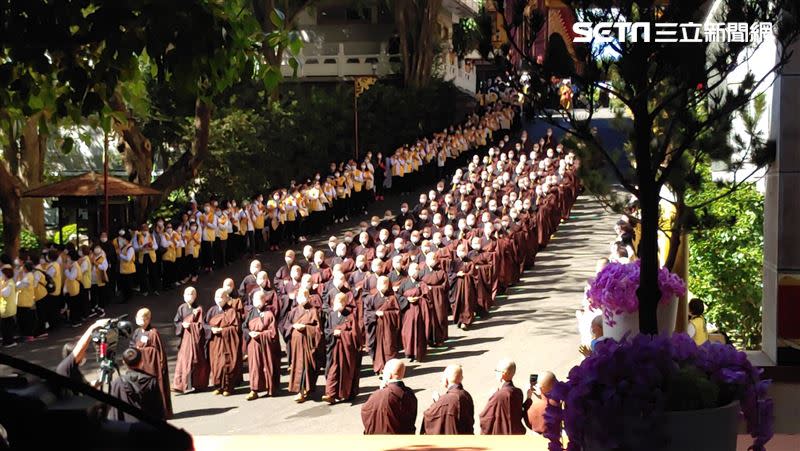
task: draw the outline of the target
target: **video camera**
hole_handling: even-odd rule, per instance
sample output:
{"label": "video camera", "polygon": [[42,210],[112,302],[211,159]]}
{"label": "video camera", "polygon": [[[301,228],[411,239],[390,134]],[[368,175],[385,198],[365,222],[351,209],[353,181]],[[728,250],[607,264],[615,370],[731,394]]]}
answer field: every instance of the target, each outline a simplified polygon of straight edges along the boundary
{"label": "video camera", "polygon": [[131,322],[126,320],[127,314],[109,320],[104,326],[96,329],[92,332],[92,340],[97,351],[97,360],[99,365],[100,377],[100,383],[106,387],[110,387],[114,372],[118,372],[118,366],[116,359],[120,338],[129,338],[134,330]]}

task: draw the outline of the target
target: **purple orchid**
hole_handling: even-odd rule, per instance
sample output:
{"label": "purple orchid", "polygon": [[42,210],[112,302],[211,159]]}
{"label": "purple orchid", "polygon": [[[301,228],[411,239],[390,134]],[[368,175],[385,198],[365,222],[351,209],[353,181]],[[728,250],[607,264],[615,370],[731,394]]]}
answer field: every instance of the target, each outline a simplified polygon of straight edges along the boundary
{"label": "purple orchid", "polygon": [[743,353],[728,345],[708,342],[699,347],[686,334],[675,334],[671,338],[641,334],[621,342],[610,339],[599,342],[593,354],[571,369],[567,381],[557,383],[549,395],[555,403],[548,406],[545,413],[546,429],[545,437],[549,439],[549,451],[562,451],[561,436],[563,427],[569,439],[566,451],[581,451],[588,439],[606,449],[658,449],[669,439],[662,427],[670,394],[664,390],[679,371],[690,369],[720,388],[714,407],[720,407],[737,400],[753,441],[750,450],[765,451],[765,445],[773,436],[773,404],[767,393],[770,381],[761,379],[761,369],[754,367]]}
{"label": "purple orchid", "polygon": [[[605,318],[609,324],[614,324],[613,316],[625,313],[633,313],[639,311],[639,301],[636,292],[639,286],[640,268],[640,262],[636,261],[628,264],[610,263],[604,267],[590,283],[590,287],[587,293],[591,307],[603,310]],[[665,304],[671,301],[675,297],[681,296],[686,293],[686,284],[680,277],[672,273],[665,268],[661,268],[658,275],[659,287],[661,294],[660,303]]]}

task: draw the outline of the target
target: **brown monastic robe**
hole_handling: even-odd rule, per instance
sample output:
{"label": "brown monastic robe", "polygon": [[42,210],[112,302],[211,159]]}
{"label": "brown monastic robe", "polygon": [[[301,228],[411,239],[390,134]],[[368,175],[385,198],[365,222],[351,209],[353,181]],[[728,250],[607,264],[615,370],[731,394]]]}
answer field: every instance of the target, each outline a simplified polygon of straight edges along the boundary
{"label": "brown monastic robe", "polygon": [[524,413],[523,400],[523,393],[510,382],[505,382],[490,398],[480,416],[481,433],[484,435],[521,435],[525,434],[525,429],[522,422],[522,418]]}
{"label": "brown monastic robe", "polygon": [[401,382],[390,382],[385,387],[374,392],[361,409],[361,415],[365,434],[414,434],[417,411],[417,400],[413,391]]}
{"label": "brown monastic robe", "polygon": [[[320,346],[324,346],[318,309],[309,302],[304,306],[296,305],[290,313],[284,327],[291,328],[290,350],[291,362],[290,360],[289,391],[293,393],[310,392],[314,389],[318,373],[318,355],[320,351]],[[291,327],[295,324],[304,324],[305,328],[298,330]]]}
{"label": "brown monastic robe", "polygon": [[[202,307],[193,308],[185,302],[178,307],[174,320],[176,335],[181,337],[180,345],[176,362],[173,383],[173,388],[180,391],[186,391],[192,388],[198,390],[204,389],[208,387],[210,369],[206,354],[206,337],[204,329],[204,317]],[[184,329],[182,325],[183,321],[189,323],[189,327]]]}
{"label": "brown monastic robe", "polygon": [[[420,281],[414,281],[409,277],[404,280],[400,285],[399,289],[400,297],[400,304],[408,304],[403,313],[401,328],[401,337],[405,355],[407,358],[411,358],[422,361],[426,357],[427,351],[427,333],[430,323],[430,310],[427,299],[423,295],[423,290]],[[407,297],[419,297],[416,302],[407,301]]]}
{"label": "brown monastic robe", "polygon": [[[361,355],[355,316],[346,310],[339,314],[334,311],[329,316],[325,325],[325,332],[327,351],[326,387],[325,394],[336,400],[353,399],[358,393],[360,373]],[[336,330],[340,331],[338,336],[333,335]]]}
{"label": "brown monastic robe", "polygon": [[132,337],[130,346],[139,349],[141,353],[141,363],[139,368],[143,373],[148,374],[156,378],[161,397],[165,419],[170,419],[173,415],[169,382],[169,378],[166,351],[156,328],[151,326],[146,329],[141,328],[137,328]]}
{"label": "brown monastic robe", "polygon": [[[229,305],[221,308],[215,304],[206,315],[206,322],[210,337],[208,343],[208,348],[211,371],[211,377],[212,385],[224,391],[232,392],[241,379],[242,364],[240,319],[237,311]],[[217,327],[223,329],[217,334],[211,333],[211,327]]]}
{"label": "brown monastic robe", "polygon": [[448,292],[448,280],[446,272],[439,269],[438,267],[430,269],[424,273],[422,279],[424,296],[426,297],[431,307],[431,321],[430,338],[433,343],[437,345],[444,343],[448,337],[448,311],[449,307]]}
{"label": "brown monastic robe", "polygon": [[448,389],[446,393],[440,396],[438,400],[424,412],[421,434],[440,435],[470,435],[474,433],[474,404],[470,395],[461,384],[453,384]]}
{"label": "brown monastic robe", "polygon": [[[257,392],[266,391],[269,396],[276,395],[280,385],[280,344],[277,327],[277,321],[271,309],[265,305],[262,311],[255,308],[251,309],[246,320],[243,324],[244,337],[247,342],[247,348],[250,390]],[[250,332],[257,332],[258,336],[250,338]]]}
{"label": "brown monastic robe", "polygon": [[[457,259],[452,261],[449,272],[450,298],[453,314],[453,321],[457,324],[469,325],[473,322],[477,303],[477,296],[475,285],[472,280],[473,276],[473,263]],[[458,278],[457,273],[461,270],[465,275]]]}
{"label": "brown monastic robe", "polygon": [[[389,289],[385,295],[378,292],[368,297],[365,306],[365,325],[370,351],[373,361],[373,368],[375,372],[381,372],[386,361],[395,358],[400,347],[400,308],[396,298]],[[383,316],[377,316],[376,311],[381,311]]]}

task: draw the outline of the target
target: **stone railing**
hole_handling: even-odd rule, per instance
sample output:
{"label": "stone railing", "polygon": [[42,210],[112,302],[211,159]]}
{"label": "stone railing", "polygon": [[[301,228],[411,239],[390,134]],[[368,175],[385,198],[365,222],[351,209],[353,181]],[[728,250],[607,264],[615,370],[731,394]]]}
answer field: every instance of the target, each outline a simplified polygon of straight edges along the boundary
{"label": "stone railing", "polygon": [[[297,75],[299,77],[341,77],[374,75],[383,76],[395,73],[394,67],[401,64],[401,58],[399,54],[388,54],[388,44],[384,42],[379,44],[379,51],[375,53],[347,53],[345,49],[345,43],[341,43],[329,45],[324,49],[304,48],[298,57],[300,64]],[[283,76],[292,76],[292,69],[284,58],[281,69]]]}

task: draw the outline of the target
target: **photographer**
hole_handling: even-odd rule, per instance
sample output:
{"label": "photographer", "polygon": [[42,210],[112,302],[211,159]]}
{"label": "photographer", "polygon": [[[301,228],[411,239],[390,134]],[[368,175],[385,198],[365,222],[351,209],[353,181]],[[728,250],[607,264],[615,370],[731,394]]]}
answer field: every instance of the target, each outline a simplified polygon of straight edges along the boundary
{"label": "photographer", "polygon": [[85,356],[88,347],[92,340],[92,333],[97,329],[103,327],[108,323],[109,319],[102,319],[97,321],[88,328],[76,343],[69,343],[64,345],[62,355],[63,359],[56,369],[56,373],[77,382],[85,382],[84,377],[79,368],[86,361]]}
{"label": "photographer", "polygon": [[[110,387],[110,395],[116,397],[120,400],[151,414],[155,418],[164,419],[164,407],[162,401],[157,378],[147,374],[141,371],[142,355],[137,348],[127,348],[122,355],[122,359],[127,369],[126,373],[120,377],[113,380]],[[129,422],[138,422],[137,418],[113,408],[109,408],[107,419]]]}

